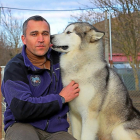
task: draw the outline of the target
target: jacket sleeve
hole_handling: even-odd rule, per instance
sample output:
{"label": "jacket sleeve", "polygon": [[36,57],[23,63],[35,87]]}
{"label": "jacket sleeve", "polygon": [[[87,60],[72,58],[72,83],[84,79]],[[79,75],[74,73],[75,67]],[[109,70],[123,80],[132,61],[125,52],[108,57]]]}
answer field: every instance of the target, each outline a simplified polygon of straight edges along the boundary
{"label": "jacket sleeve", "polygon": [[61,98],[58,94],[52,94],[44,96],[37,97],[33,97],[29,86],[27,77],[25,74],[25,68],[23,68],[23,67],[13,63],[12,65],[7,65],[5,69],[4,78],[2,86],[2,92],[8,107],[10,107],[11,110],[14,116],[17,121],[32,121],[45,118],[49,118],[58,112],[59,112],[62,107],[62,103]]}

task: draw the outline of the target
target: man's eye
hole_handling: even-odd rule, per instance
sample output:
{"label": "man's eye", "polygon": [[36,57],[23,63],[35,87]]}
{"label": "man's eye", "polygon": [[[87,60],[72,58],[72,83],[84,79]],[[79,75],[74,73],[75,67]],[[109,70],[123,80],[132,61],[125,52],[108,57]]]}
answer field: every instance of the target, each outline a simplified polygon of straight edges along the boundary
{"label": "man's eye", "polygon": [[35,33],[30,34],[33,36],[34,36],[38,35]]}
{"label": "man's eye", "polygon": [[68,31],[65,33],[69,34],[72,32]]}
{"label": "man's eye", "polygon": [[43,35],[47,36],[49,34],[47,33],[43,33]]}

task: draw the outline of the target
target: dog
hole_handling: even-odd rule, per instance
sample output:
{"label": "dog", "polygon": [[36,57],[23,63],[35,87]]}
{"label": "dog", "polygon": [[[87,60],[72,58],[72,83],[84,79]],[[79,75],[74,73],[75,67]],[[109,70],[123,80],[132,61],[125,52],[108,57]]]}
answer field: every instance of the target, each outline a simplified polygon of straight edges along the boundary
{"label": "dog", "polygon": [[68,85],[72,80],[79,84],[80,91],[79,96],[70,102],[69,101],[70,113],[70,120],[72,128],[72,133],[74,137],[78,140],[134,140],[140,140],[140,113],[135,109],[129,96],[128,92],[121,79],[115,71],[111,68],[108,65],[104,58],[103,39],[104,33],[99,31],[93,26],[88,23],[84,22],[75,22],[67,26],[63,33],[57,34],[51,36],[52,49],[56,51],[61,52],[60,61],[60,65],[62,77],[62,81],[64,86]]}

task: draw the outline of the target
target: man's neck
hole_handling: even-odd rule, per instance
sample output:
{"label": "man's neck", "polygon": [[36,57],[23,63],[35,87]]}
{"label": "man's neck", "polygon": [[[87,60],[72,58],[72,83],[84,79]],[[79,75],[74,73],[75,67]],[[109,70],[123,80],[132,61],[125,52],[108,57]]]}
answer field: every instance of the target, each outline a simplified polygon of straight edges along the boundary
{"label": "man's neck", "polygon": [[49,69],[50,71],[50,62],[51,61],[47,60],[45,56],[39,56],[35,55],[30,51],[29,51],[26,46],[26,54],[31,63],[35,66],[42,69]]}

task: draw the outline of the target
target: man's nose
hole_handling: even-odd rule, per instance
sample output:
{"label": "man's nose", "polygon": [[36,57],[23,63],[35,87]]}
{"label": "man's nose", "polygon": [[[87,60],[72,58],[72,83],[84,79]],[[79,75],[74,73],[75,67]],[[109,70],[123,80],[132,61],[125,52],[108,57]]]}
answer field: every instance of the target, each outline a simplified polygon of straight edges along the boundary
{"label": "man's nose", "polygon": [[39,35],[38,37],[38,41],[41,42],[45,41],[44,40],[44,39],[43,35]]}

